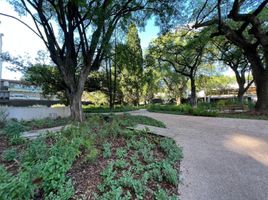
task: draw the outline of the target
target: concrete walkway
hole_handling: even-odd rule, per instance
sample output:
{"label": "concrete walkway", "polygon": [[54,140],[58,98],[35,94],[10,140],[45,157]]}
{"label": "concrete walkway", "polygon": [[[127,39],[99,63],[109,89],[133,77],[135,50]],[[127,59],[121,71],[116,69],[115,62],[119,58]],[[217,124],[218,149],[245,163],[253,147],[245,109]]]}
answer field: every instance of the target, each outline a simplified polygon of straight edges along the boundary
{"label": "concrete walkway", "polygon": [[153,113],[142,110],[130,112],[135,115],[145,115],[164,122],[167,126],[166,132],[167,136],[174,138],[178,144],[183,147],[184,158],[181,166],[183,183],[179,189],[181,196],[181,200],[268,200],[268,121],[258,120],[247,120],[220,118],[199,117]]}

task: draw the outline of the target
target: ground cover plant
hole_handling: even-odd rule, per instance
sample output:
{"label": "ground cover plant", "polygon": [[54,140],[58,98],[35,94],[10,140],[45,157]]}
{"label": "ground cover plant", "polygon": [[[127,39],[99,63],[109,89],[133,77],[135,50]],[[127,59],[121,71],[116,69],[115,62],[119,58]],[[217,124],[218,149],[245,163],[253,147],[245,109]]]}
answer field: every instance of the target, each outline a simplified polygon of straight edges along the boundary
{"label": "ground cover plant", "polygon": [[209,116],[214,117],[218,116],[218,111],[214,109],[209,109],[203,106],[198,106],[195,108],[194,108],[187,104],[175,105],[166,105],[152,104],[154,105],[150,105],[147,110],[151,112],[156,112],[172,114],[190,115],[199,116]]}
{"label": "ground cover plant", "polygon": [[112,109],[111,109],[107,106],[102,106],[98,107],[91,105],[87,105],[89,106],[83,106],[83,109],[84,113],[102,113],[119,112],[125,112],[129,111],[138,110],[139,108],[140,107],[133,106],[127,105],[129,106],[116,106]]}
{"label": "ground cover plant", "polygon": [[0,162],[0,196],[4,199],[57,199],[61,200],[74,199],[177,199],[177,187],[179,183],[178,175],[179,169],[179,162],[182,158],[182,151],[173,140],[149,134],[145,132],[136,132],[128,128],[136,124],[129,115],[92,115],[86,119],[86,121],[78,126],[74,125],[64,129],[56,134],[50,134],[32,141],[24,140],[20,143],[13,144],[8,140],[6,135],[1,135],[0,150],[1,155]]}

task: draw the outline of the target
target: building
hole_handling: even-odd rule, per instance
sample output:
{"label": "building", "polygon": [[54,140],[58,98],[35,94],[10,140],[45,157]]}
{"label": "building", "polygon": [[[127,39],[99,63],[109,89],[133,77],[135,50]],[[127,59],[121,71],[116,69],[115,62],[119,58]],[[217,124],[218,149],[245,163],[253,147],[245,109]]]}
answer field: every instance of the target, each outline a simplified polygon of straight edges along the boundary
{"label": "building", "polygon": [[[3,79],[2,76],[2,71],[3,63],[0,57],[0,105],[17,106],[24,106],[41,105],[45,105],[49,106],[56,103],[59,103],[59,100],[54,97],[48,98],[43,96],[41,88],[30,84],[26,81],[12,80]],[[2,52],[2,40],[3,34],[0,33],[0,55]]]}

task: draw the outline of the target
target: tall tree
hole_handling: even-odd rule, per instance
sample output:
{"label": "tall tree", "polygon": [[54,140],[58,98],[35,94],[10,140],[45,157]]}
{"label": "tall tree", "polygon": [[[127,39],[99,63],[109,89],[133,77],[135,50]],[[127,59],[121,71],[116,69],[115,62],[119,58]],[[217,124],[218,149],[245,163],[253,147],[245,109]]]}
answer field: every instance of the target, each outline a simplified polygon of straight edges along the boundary
{"label": "tall tree", "polygon": [[126,39],[125,51],[126,51],[124,55],[125,55],[124,59],[125,61],[124,66],[121,73],[122,73],[121,84],[122,90],[125,100],[125,101],[133,103],[134,105],[138,105],[140,100],[140,97],[142,90],[143,64],[143,59],[142,50],[139,37],[137,28],[135,24],[131,24],[129,27]]}
{"label": "tall tree", "polygon": [[207,26],[216,25],[218,30],[212,36],[224,35],[226,39],[241,49],[251,65],[253,76],[257,90],[257,96],[258,98],[255,109],[262,112],[268,113],[268,41],[267,12],[267,8],[268,0],[259,0],[261,1],[250,0],[246,1],[242,0],[227,1],[221,0],[206,0],[199,10],[196,15],[196,21],[195,28]]}
{"label": "tall tree", "polygon": [[182,29],[172,33],[168,33],[160,37],[151,44],[150,49],[152,55],[158,60],[160,65],[167,64],[171,66],[177,73],[182,75],[188,78],[191,82],[191,93],[190,102],[192,106],[196,106],[197,104],[196,86],[195,81],[198,69],[201,65],[203,61],[203,56],[205,52],[205,47],[208,41],[207,34],[206,35],[207,30],[201,33],[197,33],[189,32],[186,30]]}
{"label": "tall tree", "polygon": [[249,88],[254,82],[254,81],[251,76],[251,68],[249,64],[247,59],[243,53],[241,49],[227,41],[223,40],[221,39],[223,38],[218,38],[212,43],[216,46],[216,51],[214,55],[216,59],[221,61],[227,66],[231,68],[235,75],[237,84],[238,84],[238,90],[237,97],[240,102],[244,101],[243,100],[243,97],[246,92]]}
{"label": "tall tree", "polygon": [[64,1],[46,0],[48,1],[38,0],[10,0],[11,3],[20,14],[27,14],[31,16],[35,24],[35,28],[31,27],[24,22],[17,18],[4,13],[0,13],[2,15],[14,18],[28,27],[43,41],[50,53],[50,57],[57,67],[65,84],[65,93],[70,102],[71,115],[74,120],[83,121],[81,98],[86,80],[90,72],[98,69],[102,60],[106,52],[106,47],[113,33],[116,26],[119,22],[129,22],[129,20],[134,19],[141,24],[154,13],[157,17],[159,23],[170,21],[170,16],[177,13],[173,11],[176,7],[177,1],[173,0],[163,2],[159,0],[141,0],[143,1],[133,0],[124,1],[118,0],[114,1],[106,0],[75,1],[71,0]]}

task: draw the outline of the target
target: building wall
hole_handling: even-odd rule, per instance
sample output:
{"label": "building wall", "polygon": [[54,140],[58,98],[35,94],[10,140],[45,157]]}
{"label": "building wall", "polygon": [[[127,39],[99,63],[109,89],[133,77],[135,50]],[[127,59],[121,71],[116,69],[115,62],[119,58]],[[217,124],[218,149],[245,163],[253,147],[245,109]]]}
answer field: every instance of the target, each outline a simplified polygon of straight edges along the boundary
{"label": "building wall", "polygon": [[43,107],[0,107],[1,109],[5,109],[8,114],[8,119],[26,120],[39,119],[50,118],[65,117],[69,117],[70,115],[70,108],[68,107],[53,108]]}

